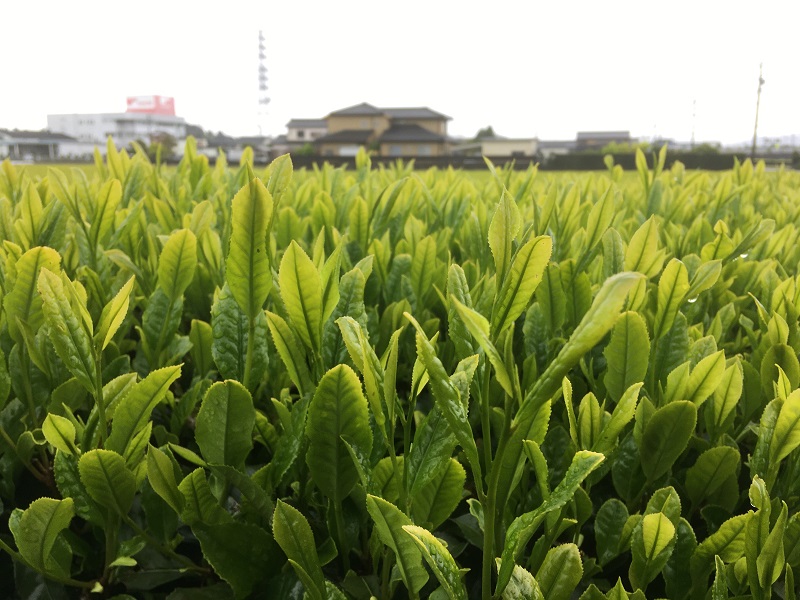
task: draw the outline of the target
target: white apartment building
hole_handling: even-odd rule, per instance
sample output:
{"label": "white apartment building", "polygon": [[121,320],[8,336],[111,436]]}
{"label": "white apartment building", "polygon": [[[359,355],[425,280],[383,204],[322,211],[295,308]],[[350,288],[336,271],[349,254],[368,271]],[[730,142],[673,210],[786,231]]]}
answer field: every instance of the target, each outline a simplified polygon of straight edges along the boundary
{"label": "white apartment building", "polygon": [[112,136],[117,146],[126,146],[135,141],[142,140],[149,143],[152,136],[167,134],[177,139],[186,138],[186,122],[182,117],[142,113],[127,112],[123,113],[69,114],[47,115],[47,129],[52,132],[64,134],[82,142],[105,145],[108,136]]}

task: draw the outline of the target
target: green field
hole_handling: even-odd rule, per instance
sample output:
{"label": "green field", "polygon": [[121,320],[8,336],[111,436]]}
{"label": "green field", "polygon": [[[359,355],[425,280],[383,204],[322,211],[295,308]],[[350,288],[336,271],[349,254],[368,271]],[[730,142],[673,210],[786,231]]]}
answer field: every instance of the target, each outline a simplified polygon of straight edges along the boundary
{"label": "green field", "polygon": [[190,148],[178,167],[158,170],[143,156],[112,152],[104,165],[67,169],[1,164],[0,189],[0,582],[15,598],[351,598],[540,598],[546,600],[796,598],[793,570],[800,568],[800,244],[800,175],[745,162],[721,173],[693,172],[639,155],[637,170],[576,174],[488,169],[482,172],[373,167],[363,153],[356,168],[294,172],[288,155],[263,168],[209,162]]}

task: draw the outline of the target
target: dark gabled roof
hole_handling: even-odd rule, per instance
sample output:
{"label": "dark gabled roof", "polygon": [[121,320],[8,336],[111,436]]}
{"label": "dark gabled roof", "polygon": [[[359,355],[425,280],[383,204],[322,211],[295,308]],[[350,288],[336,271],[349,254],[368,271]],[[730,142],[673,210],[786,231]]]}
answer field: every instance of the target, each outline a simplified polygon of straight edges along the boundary
{"label": "dark gabled roof", "polygon": [[373,130],[343,130],[338,132],[325,135],[314,140],[314,143],[351,143],[366,144],[373,134]]}
{"label": "dark gabled roof", "polygon": [[28,140],[51,141],[77,141],[76,138],[59,133],[56,133],[45,130],[39,131],[21,130],[13,129],[15,130],[0,129],[0,133],[13,139]]}
{"label": "dark gabled roof", "polygon": [[586,132],[577,132],[577,140],[596,139],[630,139],[630,131],[590,131]]}
{"label": "dark gabled roof", "polygon": [[432,110],[426,107],[414,107],[410,108],[385,108],[381,109],[388,117],[395,119],[418,119],[449,120],[452,118],[450,117],[438,112]]}
{"label": "dark gabled roof", "polygon": [[360,103],[360,104],[349,107],[332,112],[329,116],[380,116],[385,112],[368,103]]}
{"label": "dark gabled roof", "polygon": [[446,137],[432,132],[416,124],[398,124],[393,125],[382,134],[378,140],[380,143],[403,142],[446,142]]}
{"label": "dark gabled roof", "polygon": [[287,123],[286,128],[326,128],[327,124],[325,119],[304,119],[300,118],[298,119],[292,119]]}
{"label": "dark gabled roof", "polygon": [[287,135],[285,134],[281,134],[272,139],[271,145],[279,145],[286,144],[287,142]]}

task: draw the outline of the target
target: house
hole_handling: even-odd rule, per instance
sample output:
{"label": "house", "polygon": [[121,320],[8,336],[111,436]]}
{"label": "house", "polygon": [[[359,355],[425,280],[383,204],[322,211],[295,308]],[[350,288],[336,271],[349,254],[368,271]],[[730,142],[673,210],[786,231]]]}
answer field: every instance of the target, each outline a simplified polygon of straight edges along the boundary
{"label": "house", "polygon": [[619,144],[631,144],[637,142],[631,136],[629,131],[596,131],[592,132],[578,132],[576,142],[576,151],[599,150],[612,143]]}
{"label": "house", "polygon": [[41,131],[9,130],[0,129],[0,159],[8,157],[13,160],[23,160],[27,161],[40,160],[50,160],[91,156],[93,151],[94,145],[81,142],[70,136],[45,130]]}
{"label": "house", "polygon": [[292,119],[287,124],[286,143],[290,145],[298,144],[300,146],[313,142],[327,133],[327,124],[325,119]]}
{"label": "house", "polygon": [[325,119],[328,133],[316,139],[315,146],[319,154],[330,156],[354,156],[360,147],[365,146],[377,151],[383,156],[411,157],[416,156],[440,156],[449,153],[449,140],[447,136],[447,123],[449,117],[425,107],[399,108],[379,108],[367,103],[363,103],[330,113]]}
{"label": "house", "polygon": [[457,155],[497,157],[533,157],[537,154],[539,143],[538,139],[534,138],[510,138],[494,135],[496,136],[485,137],[455,146],[452,149],[453,154]]}
{"label": "house", "polygon": [[538,142],[538,150],[541,157],[545,160],[554,155],[564,155],[575,151],[577,147],[577,142],[574,140],[543,140]]}

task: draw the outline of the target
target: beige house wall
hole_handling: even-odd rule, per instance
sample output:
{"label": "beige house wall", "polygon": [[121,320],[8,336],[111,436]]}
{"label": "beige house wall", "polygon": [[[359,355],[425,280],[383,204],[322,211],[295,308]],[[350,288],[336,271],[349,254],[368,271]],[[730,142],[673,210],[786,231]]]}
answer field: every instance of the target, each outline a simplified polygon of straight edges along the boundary
{"label": "beige house wall", "polygon": [[326,119],[328,126],[328,133],[331,134],[346,130],[373,130],[377,136],[381,134],[389,127],[389,119],[383,115],[374,116],[330,116]]}
{"label": "beige house wall", "polygon": [[531,156],[535,155],[538,148],[537,140],[533,139],[509,139],[505,140],[482,140],[481,153],[486,156],[511,156],[515,154],[522,154],[526,156]]}

